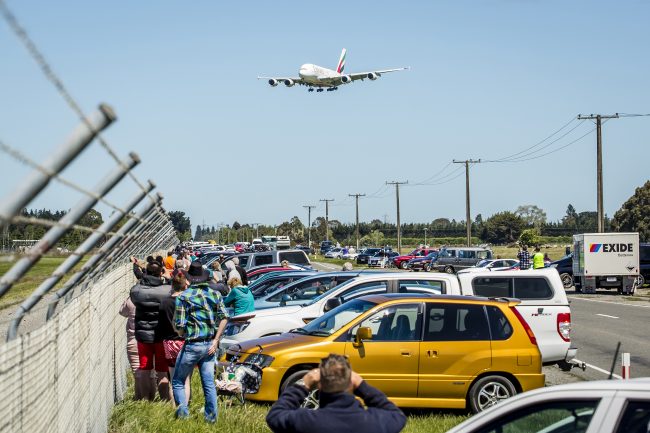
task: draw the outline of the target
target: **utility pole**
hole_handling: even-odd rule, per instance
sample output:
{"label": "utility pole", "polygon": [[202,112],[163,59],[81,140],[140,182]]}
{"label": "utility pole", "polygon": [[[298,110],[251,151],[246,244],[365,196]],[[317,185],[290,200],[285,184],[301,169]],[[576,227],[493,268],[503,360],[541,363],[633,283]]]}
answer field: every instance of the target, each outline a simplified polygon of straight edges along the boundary
{"label": "utility pole", "polygon": [[426,248],[427,244],[427,233],[428,229],[426,226],[424,229],[425,236],[424,239],[424,245]]}
{"label": "utility pole", "polygon": [[401,254],[401,235],[400,216],[400,212],[399,189],[399,184],[408,184],[408,181],[401,182],[395,181],[390,182],[386,182],[386,185],[395,185],[396,189],[396,193],[397,223],[397,250],[398,254]]}
{"label": "utility pole", "polygon": [[603,188],[602,159],[602,119],[606,119],[619,118],[619,114],[615,113],[614,115],[603,115],[599,114],[595,115],[593,114],[586,116],[580,115],[576,116],[578,120],[596,120],[597,138],[597,232],[601,233],[605,231],[604,222]]}
{"label": "utility pole", "polygon": [[328,210],[329,206],[328,206],[330,201],[334,201],[334,199],[322,199],[318,201],[325,202],[326,206],[326,241],[329,241],[329,225]]}
{"label": "utility pole", "polygon": [[355,197],[356,205],[356,249],[358,252],[360,247],[359,230],[359,197],[365,197],[366,194],[362,194],[356,193],[358,194],[347,194],[351,197]]}
{"label": "utility pole", "polygon": [[469,164],[480,163],[481,161],[480,159],[476,160],[468,159],[469,160],[459,161],[453,160],[453,163],[458,163],[465,164],[466,178],[466,228],[467,246],[470,247],[471,245],[471,225],[470,198],[470,192],[469,169]]}
{"label": "utility pole", "polygon": [[302,206],[308,210],[308,246],[311,251],[311,209],[316,208],[316,206],[314,205],[306,205]]}
{"label": "utility pole", "polygon": [[255,227],[256,231],[256,238],[260,239],[259,238],[259,224],[261,223],[251,223],[251,225],[253,225]]}

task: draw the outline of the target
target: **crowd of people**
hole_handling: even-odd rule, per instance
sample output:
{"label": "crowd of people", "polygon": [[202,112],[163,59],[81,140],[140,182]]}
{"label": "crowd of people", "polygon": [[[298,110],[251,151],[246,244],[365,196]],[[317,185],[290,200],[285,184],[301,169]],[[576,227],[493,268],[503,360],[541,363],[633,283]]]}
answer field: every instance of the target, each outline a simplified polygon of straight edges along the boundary
{"label": "crowd of people", "polygon": [[[126,326],[128,359],[135,378],[135,399],[173,401],[177,419],[189,418],[190,381],[193,370],[198,369],[205,399],[204,416],[207,422],[216,423],[218,412],[215,373],[219,342],[229,319],[228,307],[233,309],[231,314],[237,315],[254,311],[254,298],[247,284],[247,276],[236,257],[213,262],[208,271],[188,250],[169,251],[166,258],[149,256],[143,263],[132,257],[134,273],[138,281],[131,289],[129,297],[122,304],[120,314],[127,318]],[[267,415],[267,424],[273,432],[303,432],[356,431],[360,433],[377,431],[400,432],[406,423],[406,417],[382,392],[364,382],[362,378],[352,370],[347,358],[341,355],[331,354],[297,383],[286,387]],[[316,410],[305,409],[300,406],[307,395],[315,389],[320,390],[320,407]],[[363,400],[365,408],[356,398]],[[290,263],[282,263],[286,268]]]}

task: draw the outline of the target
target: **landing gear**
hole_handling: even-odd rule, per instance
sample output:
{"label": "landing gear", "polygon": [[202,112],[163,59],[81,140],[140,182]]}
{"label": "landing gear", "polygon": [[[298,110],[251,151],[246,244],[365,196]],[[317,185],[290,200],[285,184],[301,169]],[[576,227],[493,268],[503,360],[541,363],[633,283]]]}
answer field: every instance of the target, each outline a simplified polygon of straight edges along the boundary
{"label": "landing gear", "polygon": [[334,91],[338,90],[338,87],[332,87],[325,89],[329,92],[330,91]]}
{"label": "landing gear", "polygon": [[311,86],[309,89],[308,87],[308,92],[313,92],[314,90]]}
{"label": "landing gear", "polygon": [[319,88],[315,91],[319,92],[323,92],[323,88]]}

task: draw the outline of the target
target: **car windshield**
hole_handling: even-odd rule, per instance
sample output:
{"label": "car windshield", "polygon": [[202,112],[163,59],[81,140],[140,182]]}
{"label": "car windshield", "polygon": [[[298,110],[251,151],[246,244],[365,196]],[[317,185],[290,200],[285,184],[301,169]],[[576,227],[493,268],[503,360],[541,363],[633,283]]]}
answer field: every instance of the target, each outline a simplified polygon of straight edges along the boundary
{"label": "car windshield", "polygon": [[430,258],[435,258],[439,255],[438,254],[437,252],[432,252],[430,253],[425,257]]}
{"label": "car windshield", "polygon": [[293,330],[290,332],[319,336],[328,336],[336,332],[351,321],[372,308],[377,304],[369,301],[356,299],[346,303],[326,313],[322,316],[312,321],[304,327]]}

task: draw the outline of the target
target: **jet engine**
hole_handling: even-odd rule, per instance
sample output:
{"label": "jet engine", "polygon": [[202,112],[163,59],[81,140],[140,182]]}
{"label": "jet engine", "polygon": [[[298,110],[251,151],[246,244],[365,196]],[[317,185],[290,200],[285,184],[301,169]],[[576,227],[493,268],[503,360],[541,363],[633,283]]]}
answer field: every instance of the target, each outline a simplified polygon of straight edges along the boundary
{"label": "jet engine", "polygon": [[380,76],[376,73],[372,72],[370,73],[368,73],[367,78],[374,81],[375,80]]}
{"label": "jet engine", "polygon": [[294,81],[290,79],[286,79],[285,81],[284,79],[284,83],[286,87],[291,87],[295,85],[295,83]]}
{"label": "jet engine", "polygon": [[279,84],[278,80],[274,79],[269,79],[268,82],[269,85],[273,87],[275,87]]}
{"label": "jet engine", "polygon": [[341,76],[341,82],[345,84],[349,83],[353,80],[352,79],[349,75],[345,75]]}

